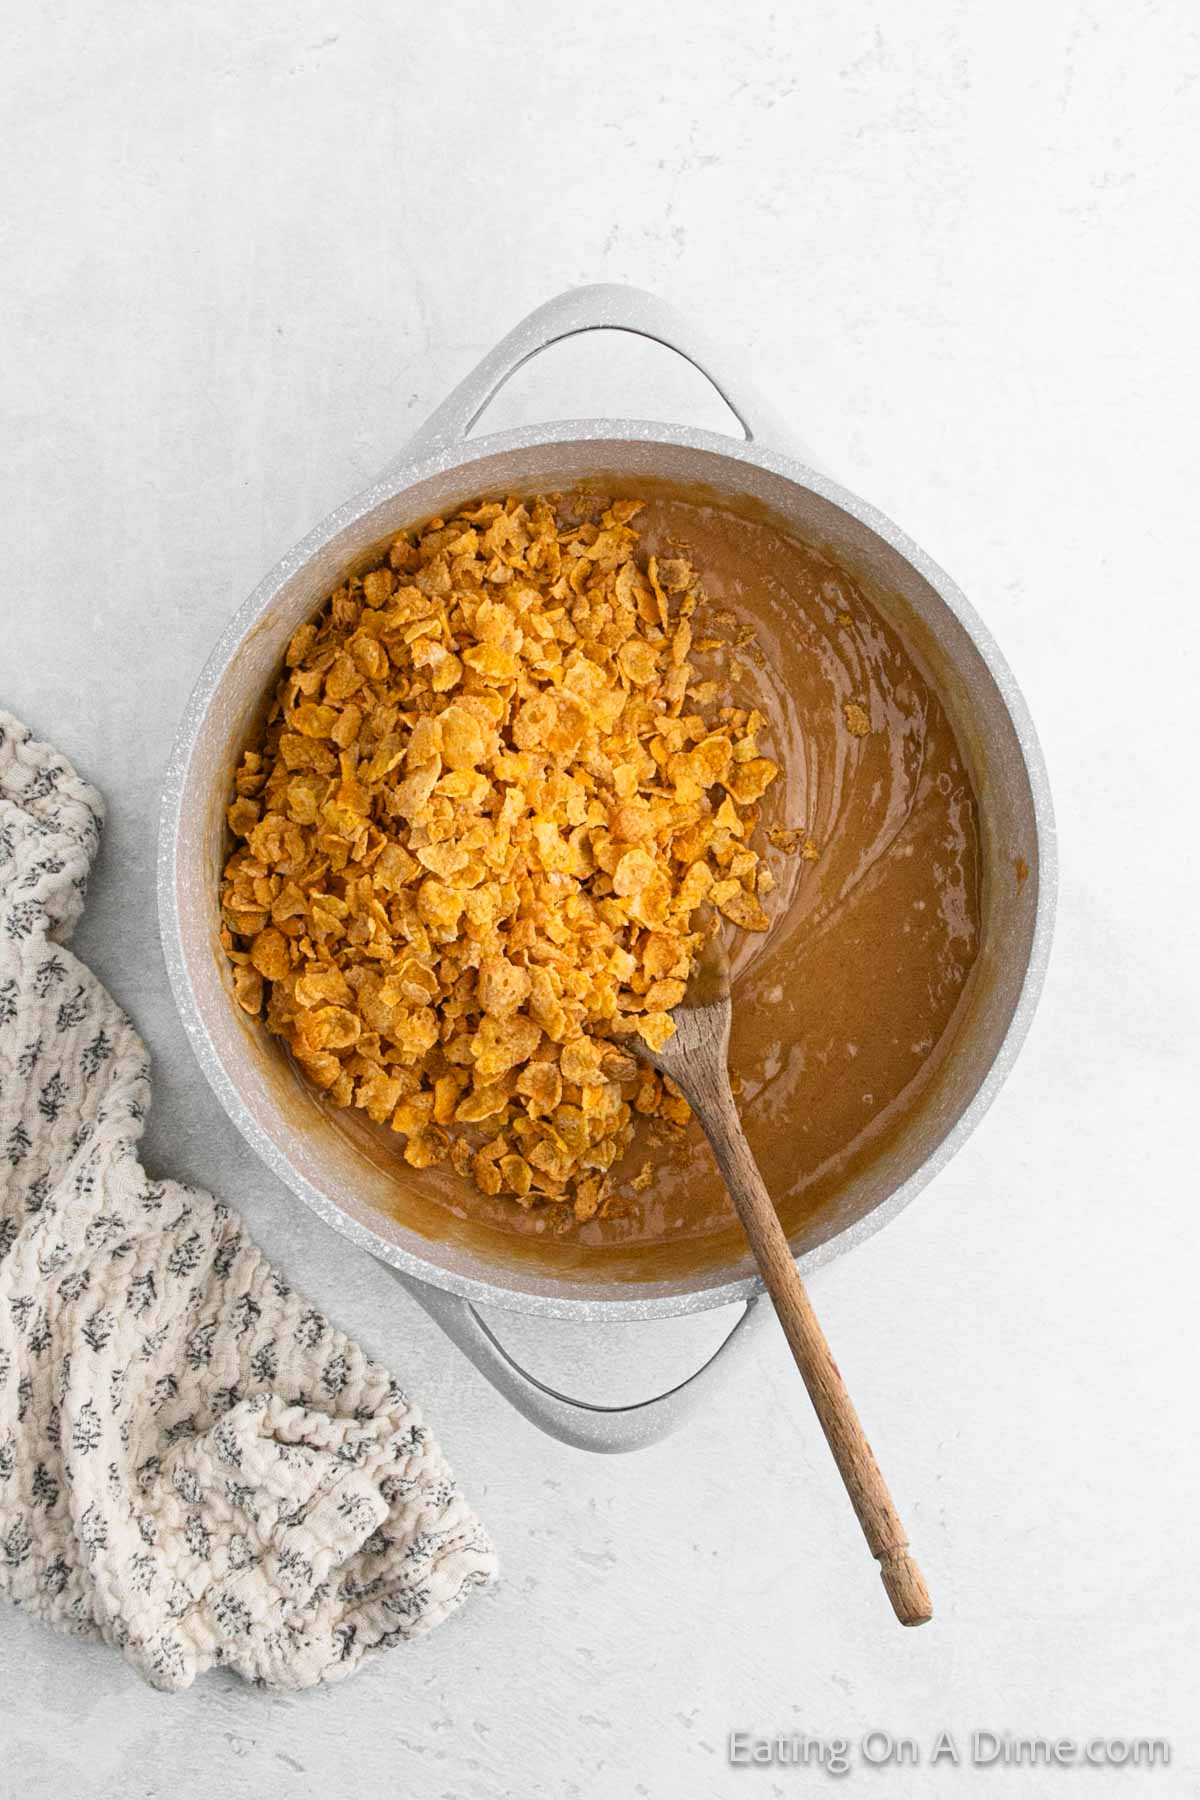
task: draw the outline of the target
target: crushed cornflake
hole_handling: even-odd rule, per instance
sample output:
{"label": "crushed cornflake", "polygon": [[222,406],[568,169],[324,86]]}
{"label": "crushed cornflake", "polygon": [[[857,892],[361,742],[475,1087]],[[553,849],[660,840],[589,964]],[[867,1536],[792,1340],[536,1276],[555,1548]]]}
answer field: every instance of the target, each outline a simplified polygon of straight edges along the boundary
{"label": "crushed cornflake", "polygon": [[701,589],[687,557],[638,556],[637,500],[579,505],[544,498],[481,503],[397,537],[378,566],[338,587],[317,618],[295,631],[267,725],[239,766],[226,819],[237,841],[222,879],[222,936],[239,1004],[287,1042],[305,1076],[337,1106],[354,1106],[402,1135],[404,1159],[418,1170],[446,1161],[487,1195],[568,1206],[584,1221],[613,1200],[610,1171],[630,1144],[637,1116],[681,1127],[689,1114],[680,1092],[609,1039],[634,1029],[654,1048],[666,1042],[702,937],[696,910],[705,904],[745,931],[765,932],[773,878],[752,843],[763,795],[781,771],[758,747],[763,715],[731,704],[723,683],[693,680],[693,630]]}

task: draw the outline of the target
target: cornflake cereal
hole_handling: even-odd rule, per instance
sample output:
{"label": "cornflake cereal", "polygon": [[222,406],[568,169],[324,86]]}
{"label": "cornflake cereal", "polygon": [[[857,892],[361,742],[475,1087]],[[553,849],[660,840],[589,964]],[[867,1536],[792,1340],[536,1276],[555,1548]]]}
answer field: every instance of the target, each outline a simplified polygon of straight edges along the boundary
{"label": "cornflake cereal", "polygon": [[407,1163],[421,1169],[447,1160],[485,1194],[570,1205],[581,1220],[607,1206],[610,1169],[629,1145],[638,1115],[681,1126],[689,1114],[680,1094],[609,1038],[633,1027],[654,1047],[667,1041],[701,937],[696,912],[703,902],[745,931],[764,932],[771,874],[751,844],[762,797],[780,769],[758,749],[761,714],[731,705],[713,680],[689,687],[698,580],[686,559],[638,558],[637,501],[581,504],[582,519],[550,499],[480,504],[396,538],[382,565],[346,583],[292,639],[269,720],[237,771],[227,822],[238,843],[223,874],[222,932],[239,1004],[287,1042],[306,1077],[338,1106],[354,1106],[403,1135]]}

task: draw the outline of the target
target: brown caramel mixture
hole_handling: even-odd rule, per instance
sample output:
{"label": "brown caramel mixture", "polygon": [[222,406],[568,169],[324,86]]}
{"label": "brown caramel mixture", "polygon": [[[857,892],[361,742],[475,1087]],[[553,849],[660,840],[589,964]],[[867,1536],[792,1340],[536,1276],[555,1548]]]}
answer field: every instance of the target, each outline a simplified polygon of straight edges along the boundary
{"label": "brown caramel mixture", "polygon": [[[963,998],[979,948],[981,868],[978,807],[945,707],[906,642],[852,580],[816,549],[721,508],[672,497],[651,499],[637,518],[638,556],[682,557],[700,572],[706,598],[696,615],[696,638],[720,638],[721,648],[690,654],[733,706],[766,714],[764,741],[783,773],[765,789],[755,841],[778,883],[766,900],[770,931],[733,934],[734,1022],[731,1066],[746,1134],[790,1235],[820,1235],[853,1182],[869,1182],[936,1099],[940,1074],[953,1053]],[[610,1170],[611,1196],[603,1211],[581,1223],[563,1206],[519,1207],[510,1197],[472,1192],[444,1165],[415,1175],[400,1163],[396,1137],[351,1107],[328,1115],[375,1166],[396,1175],[394,1211],[412,1229],[494,1257],[499,1252],[554,1278],[647,1282],[719,1266],[744,1254],[744,1240],[700,1130],[656,1116],[637,1120],[632,1145]]]}
{"label": "brown caramel mixture", "polygon": [[343,585],[292,641],[267,725],[239,766],[227,822],[238,841],[222,885],[223,938],[240,1003],[287,1043],[306,1078],[337,1107],[353,1107],[399,1135],[408,1166],[428,1171],[447,1161],[486,1197],[587,1221],[651,1185],[649,1163],[632,1173],[623,1199],[610,1179],[643,1118],[663,1137],[681,1137],[690,1115],[679,1091],[608,1041],[634,1028],[655,1048],[669,1037],[706,920],[720,914],[737,930],[762,934],[770,923],[762,902],[778,885],[768,861],[819,855],[806,830],[781,825],[759,833],[760,802],[781,773],[757,742],[767,722],[753,701],[734,703],[733,685],[748,686],[733,647],[748,648],[752,634],[731,614],[711,618],[702,582],[685,554],[649,555],[638,541],[638,500],[588,501],[483,503],[396,538],[377,566]]}

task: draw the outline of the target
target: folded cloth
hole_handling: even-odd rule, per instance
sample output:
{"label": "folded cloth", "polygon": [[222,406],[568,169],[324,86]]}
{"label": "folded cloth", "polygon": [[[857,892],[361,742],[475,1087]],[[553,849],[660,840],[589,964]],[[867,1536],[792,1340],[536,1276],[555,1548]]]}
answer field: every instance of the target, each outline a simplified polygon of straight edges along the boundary
{"label": "folded cloth", "polygon": [[181,1689],[214,1663],[273,1688],[301,1688],[351,1672],[365,1658],[433,1627],[495,1573],[494,1551],[419,1414],[392,1379],[271,1268],[227,1208],[196,1188],[148,1178],[136,1155],[150,1094],[144,1045],[107,992],[66,946],[79,914],[102,823],[101,799],[62,758],[0,712],[0,1591],[56,1626],[115,1645],[155,1687]]}

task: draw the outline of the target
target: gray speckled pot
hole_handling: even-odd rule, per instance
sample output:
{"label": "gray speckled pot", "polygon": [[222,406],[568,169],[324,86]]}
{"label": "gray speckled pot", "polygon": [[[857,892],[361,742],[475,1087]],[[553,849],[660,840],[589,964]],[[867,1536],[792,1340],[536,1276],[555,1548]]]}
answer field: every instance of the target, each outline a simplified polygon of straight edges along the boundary
{"label": "gray speckled pot", "polygon": [[[909,1137],[855,1182],[795,1249],[805,1271],[878,1231],[949,1161],[991,1102],[1016,1058],[1041,987],[1052,931],[1056,862],[1051,802],[1037,738],[1013,676],[980,618],[948,577],[888,520],[814,468],[780,422],[685,320],[648,293],[600,285],[565,293],[538,309],[509,334],[432,416],[396,463],[318,526],[262,582],[224,631],[187,705],[166,779],[160,841],[159,896],[163,944],[177,1004],[201,1066],[232,1120],[273,1170],[326,1221],[399,1273],[454,1339],[526,1415],[565,1440],[594,1449],[626,1449],[659,1437],[696,1404],[724,1353],[671,1393],[630,1408],[593,1408],[550,1391],[516,1366],[476,1311],[474,1301],[565,1319],[641,1320],[746,1300],[747,1308],[725,1344],[745,1335],[758,1285],[749,1259],[677,1281],[631,1284],[548,1277],[413,1232],[383,1210],[389,1181],[321,1120],[276,1052],[232,1005],[227,966],[218,946],[216,897],[228,780],[294,627],[312,613],[357,557],[391,532],[484,494],[565,489],[586,478],[704,488],[734,508],[749,503],[798,535],[828,548],[917,649],[947,703],[979,793],[984,830],[984,932],[956,1055]],[[471,438],[464,437],[501,385],[525,360],[568,335],[605,327],[629,331],[673,347],[708,375],[744,427],[745,442],[711,432],[633,420],[570,421]],[[1013,879],[1017,857],[1029,867],[1026,880]]]}

